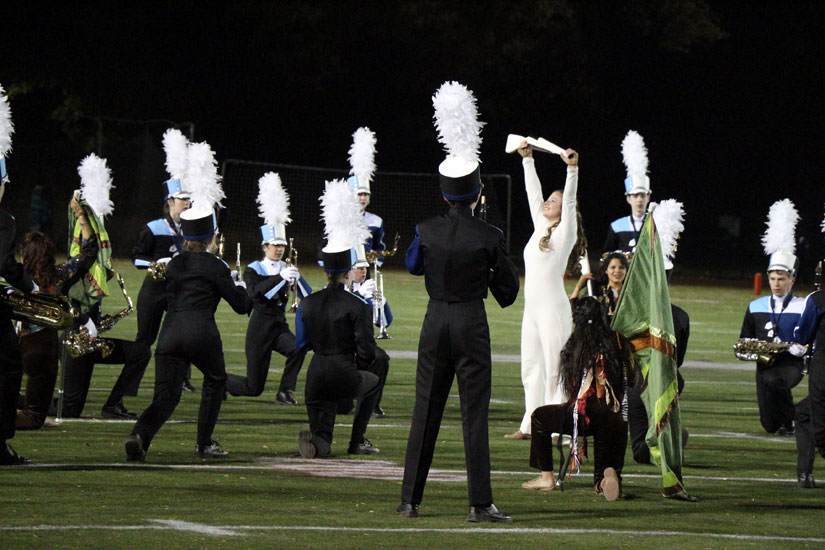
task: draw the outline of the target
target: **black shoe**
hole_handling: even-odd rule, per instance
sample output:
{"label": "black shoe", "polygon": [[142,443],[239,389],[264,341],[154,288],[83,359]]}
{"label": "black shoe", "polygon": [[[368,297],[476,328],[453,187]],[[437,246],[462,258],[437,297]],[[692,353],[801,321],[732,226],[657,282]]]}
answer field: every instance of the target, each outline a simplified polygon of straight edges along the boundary
{"label": "black shoe", "polygon": [[348,451],[348,454],[361,455],[379,454],[379,449],[373,446],[370,441],[365,438],[363,442],[359,444],[350,443]]}
{"label": "black shoe", "polygon": [[136,461],[143,462],[145,459],[146,453],[141,436],[136,434],[129,434],[125,443],[125,449],[127,457],[127,461]]}
{"label": "black shoe", "polygon": [[379,406],[377,404],[372,414],[373,417],[380,418],[384,418],[386,415],[385,411]]}
{"label": "black shoe", "polygon": [[812,473],[799,473],[798,476],[798,487],[801,488],[812,489],[816,487]]}
{"label": "black shoe", "polygon": [[196,445],[195,448],[196,454],[201,458],[224,458],[230,454],[221,448],[219,442],[211,439],[208,445]]}
{"label": "black shoe", "polygon": [[0,466],[23,465],[30,465],[34,463],[32,461],[21,456],[8,444],[4,443],[0,449]]}
{"label": "black shoe", "polygon": [[294,406],[298,405],[298,403],[294,396],[294,392],[290,390],[280,391],[276,394],[276,402],[286,405]]}
{"label": "black shoe", "polygon": [[299,433],[298,450],[301,457],[311,459],[316,457],[317,451],[316,447],[312,442],[312,433],[309,431],[302,431]]}
{"label": "black shoe", "polygon": [[413,518],[419,518],[419,504],[401,503],[396,510],[398,515],[402,517]]}
{"label": "black shoe", "polygon": [[480,507],[470,506],[469,512],[467,520],[474,523],[483,522],[513,522],[512,517],[506,515],[499,511],[493,503],[488,507],[484,508]]}
{"label": "black shoe", "polygon": [[185,392],[190,393],[195,392],[198,390],[191,383],[189,379],[185,379],[182,383],[182,391]]}
{"label": "black shoe", "polygon": [[110,419],[127,419],[134,420],[138,418],[137,414],[128,411],[125,407],[122,402],[118,402],[117,404],[103,407],[102,412],[103,418]]}
{"label": "black shoe", "polygon": [[790,426],[783,426],[778,429],[775,433],[776,435],[781,436],[793,436],[794,434],[794,428],[792,423]]}

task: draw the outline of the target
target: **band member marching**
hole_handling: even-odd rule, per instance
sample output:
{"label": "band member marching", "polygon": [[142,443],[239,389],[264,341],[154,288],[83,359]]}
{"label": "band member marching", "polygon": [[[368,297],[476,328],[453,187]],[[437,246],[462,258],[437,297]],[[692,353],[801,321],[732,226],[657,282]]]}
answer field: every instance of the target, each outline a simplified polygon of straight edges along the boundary
{"label": "band member marching", "polygon": [[254,303],[247,330],[245,346],[247,365],[246,377],[229,373],[226,386],[227,392],[234,396],[258,396],[264,391],[273,350],[286,357],[286,361],[276,399],[279,404],[298,405],[294,395],[298,376],[306,353],[295,346],[295,338],[286,322],[285,311],[290,304],[309,295],[313,291],[307,282],[300,274],[296,265],[297,253],[291,248],[289,258],[283,260],[287,243],[285,225],[291,221],[289,214],[289,197],[283,188],[278,174],[270,172],[259,179],[258,209],[265,222],[260,228],[264,258],[248,265],[243,276],[248,294]]}
{"label": "band member marching", "polygon": [[[369,231],[369,236],[364,245],[366,252],[382,252],[387,248],[383,241],[384,233],[384,225],[381,217],[366,210],[371,200],[371,190],[370,186],[375,172],[376,166],[374,160],[376,140],[375,133],[367,127],[360,127],[353,133],[353,143],[349,151],[350,172],[351,176],[346,180],[352,192],[357,195],[361,210]],[[383,263],[383,258],[379,261]]]}
{"label": "band member marching", "polygon": [[83,208],[81,216],[69,208],[69,256],[74,256],[80,253],[85,226],[89,223],[97,239],[99,248],[96,260],[82,280],[70,288],[69,297],[82,314],[69,336],[80,336],[79,341],[85,341],[88,334],[88,342],[82,346],[66,344],[64,392],[61,415],[68,418],[79,417],[84,408],[95,364],[124,364],[123,368],[102,409],[102,417],[113,419],[125,419],[137,417],[125,408],[123,401],[124,395],[135,396],[151,356],[150,348],[142,343],[118,339],[99,341],[98,332],[111,327],[117,319],[131,311],[131,305],[116,317],[104,317],[101,313],[101,301],[110,293],[108,280],[112,277],[111,246],[103,218],[113,213],[113,204],[109,197],[112,181],[110,172],[105,160],[91,154],[83,160],[78,170],[81,180],[81,189],[75,194]]}
{"label": "band member marching", "polygon": [[196,454],[202,458],[220,458],[229,455],[212,436],[222,403],[227,376],[221,338],[213,315],[222,297],[239,314],[249,313],[252,303],[245,290],[243,281],[234,281],[229,266],[214,254],[217,248],[215,204],[225,197],[221,187],[214,154],[206,142],[189,145],[186,177],[192,193],[193,207],[181,214],[181,228],[184,239],[183,252],[168,263],[166,271],[168,310],[163,322],[155,352],[156,366],[155,389],[153,401],[140,417],[125,443],[127,459],[142,461],[155,435],[174,411],[181,397],[182,385],[189,363],[200,369],[204,376],[198,420]]}
{"label": "band member marching", "polygon": [[165,269],[169,261],[181,252],[183,240],[180,228],[180,214],[190,207],[190,193],[184,189],[184,172],[186,168],[186,152],[189,140],[177,129],[168,129],[163,136],[163,144],[166,155],[166,167],[170,177],[164,184],[165,215],[146,224],[142,229],[132,250],[132,261],[136,268],[147,271],[137,299],[137,332],[136,341],[151,347],[155,342],[166,307],[166,292]]}

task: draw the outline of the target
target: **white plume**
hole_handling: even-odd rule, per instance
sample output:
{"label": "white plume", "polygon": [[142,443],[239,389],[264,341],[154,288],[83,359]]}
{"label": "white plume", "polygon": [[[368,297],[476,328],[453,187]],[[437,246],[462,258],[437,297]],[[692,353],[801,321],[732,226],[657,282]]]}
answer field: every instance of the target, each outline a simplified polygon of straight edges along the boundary
{"label": "white plume", "polygon": [[352,247],[362,244],[369,238],[370,234],[366,224],[365,218],[361,211],[360,203],[356,195],[352,193],[344,180],[337,179],[331,181],[327,181],[325,185],[325,191],[319,199],[322,207],[322,215],[325,222],[325,233],[330,243],[334,241],[337,243]]}
{"label": "white plume", "polygon": [[357,176],[362,183],[371,182],[373,176],[376,169],[374,158],[376,151],[375,147],[377,140],[374,132],[367,127],[361,127],[356,130],[353,135],[353,143],[349,150],[350,174]]}
{"label": "white plume", "polygon": [[675,251],[676,246],[676,242],[680,234],[684,229],[684,211],[683,204],[673,199],[667,199],[658,203],[657,207],[653,211],[653,217],[660,239],[662,251],[664,257],[672,256]]}
{"label": "white plume", "polygon": [[283,188],[280,176],[274,172],[268,172],[259,179],[259,192],[256,200],[259,206],[259,210],[260,216],[264,219],[264,223],[268,225],[278,225],[285,224],[291,221],[289,210],[290,200],[288,195]]}
{"label": "white plume", "polygon": [[787,199],[783,199],[775,202],[769,209],[768,218],[766,223],[767,227],[762,239],[762,243],[766,254],[770,255],[776,252],[795,253],[795,228],[800,218],[796,208],[791,200]]}
{"label": "white plume", "polygon": [[432,98],[433,105],[435,109],[435,125],[438,132],[438,139],[444,145],[449,157],[457,157],[472,162],[479,162],[479,149],[482,141],[481,134],[481,129],[484,123],[478,121],[478,114],[475,97],[464,85],[451,81],[443,84]]}
{"label": "white plume", "polygon": [[0,156],[6,156],[11,149],[12,142],[11,140],[11,136],[14,130],[14,126],[12,120],[10,107],[3,88],[0,84]]}
{"label": "white plume", "polygon": [[162,140],[163,146],[166,156],[165,167],[170,177],[181,180],[182,187],[187,167],[187,150],[189,143],[188,139],[176,128],[168,128],[164,134]]}
{"label": "white plume", "polygon": [[190,143],[187,149],[187,166],[184,178],[187,183],[187,188],[190,192],[193,207],[206,210],[214,208],[215,204],[222,206],[220,201],[226,196],[221,185],[221,179],[217,171],[217,163],[214,153],[207,142]]}
{"label": "white plume", "polygon": [[109,216],[113,211],[114,204],[109,197],[110,191],[113,187],[112,182],[111,172],[105,159],[99,157],[92,153],[83,159],[78,168],[78,173],[81,179],[81,194],[83,198],[99,217]]}
{"label": "white plume", "polygon": [[646,176],[648,172],[648,153],[642,136],[634,130],[629,130],[622,142],[622,149],[623,161],[626,167],[628,177],[635,176]]}

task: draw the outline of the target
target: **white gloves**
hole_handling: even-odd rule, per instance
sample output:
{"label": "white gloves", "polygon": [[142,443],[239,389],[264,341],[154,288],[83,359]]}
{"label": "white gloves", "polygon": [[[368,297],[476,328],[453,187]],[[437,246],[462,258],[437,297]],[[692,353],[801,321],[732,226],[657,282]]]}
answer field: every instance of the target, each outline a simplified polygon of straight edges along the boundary
{"label": "white gloves", "polygon": [[794,342],[788,349],[789,353],[790,353],[796,357],[800,357],[804,356],[807,352],[807,347]]}
{"label": "white gloves", "polygon": [[375,279],[370,279],[360,284],[360,286],[357,291],[360,295],[366,299],[372,298],[375,290]]}
{"label": "white gloves", "polygon": [[235,285],[243,288],[246,289],[247,287],[246,283],[242,280],[238,281],[235,281]]}
{"label": "white gloves", "polygon": [[231,270],[230,275],[233,281],[238,282],[242,279],[240,279],[239,271],[237,270]]}
{"label": "white gloves", "polygon": [[91,340],[97,339],[98,333],[96,326],[90,317],[84,325],[88,332]]}
{"label": "white gloves", "polygon": [[298,279],[300,275],[299,271],[296,267],[292,266],[288,266],[283,268],[279,273],[280,276],[283,280],[291,282]]}
{"label": "white gloves", "polygon": [[163,257],[165,258],[160,258],[154,263],[159,264],[168,264],[171,260],[173,258],[169,257]]}
{"label": "white gloves", "polygon": [[40,288],[35,281],[31,280],[32,284],[33,287],[32,292],[39,292],[40,290]]}

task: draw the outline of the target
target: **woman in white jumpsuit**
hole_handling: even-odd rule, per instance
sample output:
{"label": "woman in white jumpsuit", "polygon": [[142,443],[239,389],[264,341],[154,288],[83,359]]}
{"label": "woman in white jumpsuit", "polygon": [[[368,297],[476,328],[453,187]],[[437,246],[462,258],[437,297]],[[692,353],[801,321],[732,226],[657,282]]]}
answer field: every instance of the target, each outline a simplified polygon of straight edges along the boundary
{"label": "woman in white jumpsuit", "polygon": [[518,152],[522,155],[526,189],[534,230],[524,250],[525,277],[524,288],[525,305],[521,332],[521,372],[525,395],[525,413],[519,430],[504,437],[511,439],[529,439],[532,413],[539,406],[565,403],[567,398],[559,377],[559,355],[572,330],[572,311],[562,280],[570,257],[577,240],[577,223],[576,200],[578,176],[578,155],[573,150],[567,149],[568,156],[562,158],[568,166],[564,192],[554,191],[547,200],[543,200],[541,184],[536,172],[532,152],[524,141]]}

